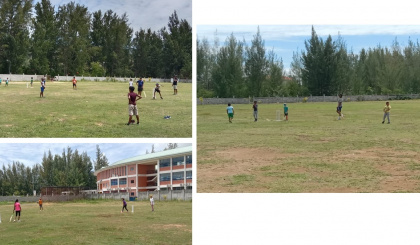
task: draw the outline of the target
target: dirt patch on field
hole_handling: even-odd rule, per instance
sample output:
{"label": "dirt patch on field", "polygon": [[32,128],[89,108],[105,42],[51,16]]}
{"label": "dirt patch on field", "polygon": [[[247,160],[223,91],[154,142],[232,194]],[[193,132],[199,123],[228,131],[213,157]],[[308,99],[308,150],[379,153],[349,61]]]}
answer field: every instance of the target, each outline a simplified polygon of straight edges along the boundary
{"label": "dirt patch on field", "polygon": [[100,127],[104,126],[103,125],[103,123],[96,123],[94,124]]}
{"label": "dirt patch on field", "polygon": [[[212,160],[214,164],[207,164],[199,165],[197,172],[198,192],[271,192],[276,189],[282,190],[282,185],[287,184],[292,192],[339,193],[368,192],[420,192],[420,153],[412,151],[404,151],[388,148],[370,148],[358,150],[349,150],[337,152],[292,154],[283,152],[279,149],[245,148],[233,148],[228,150],[216,151],[210,156],[208,155],[200,159]],[[239,185],[235,180],[240,179]]]}
{"label": "dirt patch on field", "polygon": [[187,226],[186,225],[176,224],[165,224],[163,225],[159,224],[155,224],[157,225],[152,225],[157,229],[180,229],[186,231],[192,232],[192,230],[187,228]]}

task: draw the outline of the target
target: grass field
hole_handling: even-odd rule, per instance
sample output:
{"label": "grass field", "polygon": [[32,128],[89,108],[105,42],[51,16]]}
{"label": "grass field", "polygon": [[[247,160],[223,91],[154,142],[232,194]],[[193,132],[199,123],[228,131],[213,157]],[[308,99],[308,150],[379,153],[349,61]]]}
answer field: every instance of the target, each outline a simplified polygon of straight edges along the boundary
{"label": "grass field", "polygon": [[[129,212],[121,213],[122,201],[97,200],[63,203],[44,203],[44,211],[40,211],[37,203],[21,203],[22,207],[21,222],[9,222],[13,207],[13,203],[0,203],[1,222],[0,229],[0,244],[88,244],[192,244],[192,202],[179,202],[175,201],[165,202],[155,202],[155,211],[151,213],[151,208],[149,202],[142,201],[128,202]],[[134,205],[134,213],[131,213],[131,205]]]}
{"label": "grass field", "polygon": [[[17,137],[21,138],[36,137],[43,137],[47,138],[54,137],[64,138],[95,137],[113,137],[123,138],[127,137],[140,138],[192,138],[192,84],[183,83],[178,84],[178,95],[173,95],[173,89],[170,83],[162,83],[161,91],[164,99],[162,100],[157,96],[157,100],[152,100],[152,93],[155,83],[147,82],[144,86],[147,96],[137,102],[140,119],[140,125],[125,125],[128,121],[128,83],[114,82],[95,82],[79,81],[77,85],[78,89],[73,91],[71,82],[53,82],[47,81],[44,98],[40,98],[40,82],[34,82],[33,88],[26,88],[26,82],[11,82],[8,87],[0,86],[0,102],[1,106],[0,129],[0,137]],[[164,119],[164,115],[170,115],[172,119]]]}
{"label": "grass field", "polygon": [[253,122],[252,105],[233,105],[235,112],[233,123],[229,124],[226,112],[226,105],[197,105],[197,192],[358,192],[420,192],[420,100],[413,101],[391,101],[391,124],[382,124],[384,101],[368,102],[351,102],[343,104],[344,120],[337,121],[336,103],[289,103],[289,121],[276,121],[276,110],[283,112],[283,104],[259,104],[259,122]]}

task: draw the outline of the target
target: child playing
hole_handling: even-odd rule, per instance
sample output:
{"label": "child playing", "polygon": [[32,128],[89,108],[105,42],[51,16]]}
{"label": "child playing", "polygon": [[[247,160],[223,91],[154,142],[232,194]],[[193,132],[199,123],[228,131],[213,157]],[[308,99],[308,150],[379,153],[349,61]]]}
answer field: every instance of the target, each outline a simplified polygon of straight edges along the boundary
{"label": "child playing", "polygon": [[155,95],[157,91],[158,92],[160,96],[161,99],[163,99],[162,95],[161,97],[160,87],[159,83],[156,83],[156,87],[154,89],[153,99],[155,99]]}
{"label": "child playing", "polygon": [[0,77],[0,84],[1,86],[2,79]]}
{"label": "child playing", "polygon": [[127,204],[124,198],[122,198],[123,203],[123,207],[121,213],[123,213],[124,207],[128,213]]}
{"label": "child playing", "polygon": [[258,118],[258,108],[257,101],[254,101],[253,108],[254,122],[257,122]]}
{"label": "child playing", "polygon": [[129,125],[135,121],[133,119],[132,121],[132,116],[135,115],[137,120],[137,124],[139,124],[139,117],[137,108],[136,101],[142,98],[141,96],[135,93],[134,92],[134,87],[132,86],[128,88],[130,92],[128,93],[129,107],[129,120],[127,124],[128,125]]}
{"label": "child playing", "polygon": [[390,114],[389,116],[391,108],[391,107],[389,102],[386,102],[386,105],[383,110],[384,112],[384,114],[382,124],[384,124],[385,120],[386,117],[388,120],[388,124],[390,124]]}
{"label": "child playing", "polygon": [[174,76],[172,85],[174,90],[174,95],[178,94],[177,93],[177,86],[178,80],[177,76]]}
{"label": "child playing", "polygon": [[44,97],[44,93],[43,95],[45,88],[45,81],[43,77],[41,80],[41,88],[40,97]]}
{"label": "child playing", "polygon": [[33,86],[33,77],[31,77],[31,89]]}
{"label": "child playing", "polygon": [[234,114],[234,108],[230,105],[232,104],[228,103],[227,112],[229,120],[229,123],[232,123],[233,118]]}
{"label": "child playing", "polygon": [[73,83],[73,89],[77,89],[77,80],[75,78],[74,76],[72,81]]}
{"label": "child playing", "polygon": [[16,217],[18,218],[18,222],[20,222],[21,208],[21,206],[19,202],[18,203],[18,199],[17,198],[14,204],[14,210],[12,210],[16,212],[14,222],[16,222]]}
{"label": "child playing", "polygon": [[40,198],[38,202],[40,209],[40,211],[43,210],[42,202],[43,204],[43,202],[41,198]]}
{"label": "child playing", "polygon": [[150,197],[150,204],[152,208],[152,211],[154,211],[154,200],[152,194]]}
{"label": "child playing", "polygon": [[6,81],[5,86],[8,86],[9,82],[9,78],[7,78]]}
{"label": "child playing", "polygon": [[342,120],[340,119],[344,117],[345,116],[341,113],[342,109],[342,104],[343,100],[342,98],[342,94],[339,94],[337,109],[337,113],[339,114],[338,119],[338,120]]}
{"label": "child playing", "polygon": [[286,120],[287,122],[288,120],[288,107],[286,103],[284,103],[284,116]]}
{"label": "child playing", "polygon": [[143,90],[144,82],[141,77],[136,83],[138,86],[138,94],[140,97]]}

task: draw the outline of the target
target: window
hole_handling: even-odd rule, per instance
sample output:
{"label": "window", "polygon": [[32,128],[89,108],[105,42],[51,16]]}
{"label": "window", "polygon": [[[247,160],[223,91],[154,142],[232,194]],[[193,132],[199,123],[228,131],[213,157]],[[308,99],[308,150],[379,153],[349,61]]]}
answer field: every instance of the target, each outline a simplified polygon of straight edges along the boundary
{"label": "window", "polygon": [[192,155],[187,155],[186,158],[186,163],[188,164],[192,164]]}
{"label": "window", "polygon": [[111,182],[111,186],[118,185],[118,180],[116,179],[112,179]]}
{"label": "window", "polygon": [[119,182],[120,185],[126,185],[127,183],[127,179],[123,178],[125,179],[120,179]]}
{"label": "window", "polygon": [[131,196],[134,196],[134,192],[131,192]]}
{"label": "window", "polygon": [[187,171],[186,174],[186,179],[192,179],[192,171]]}
{"label": "window", "polygon": [[171,166],[170,165],[170,159],[163,159],[161,160],[160,161],[160,168],[167,167]]}
{"label": "window", "polygon": [[180,157],[172,158],[172,164],[173,166],[177,166],[184,165],[185,164],[184,160],[184,156]]}
{"label": "window", "polygon": [[172,176],[173,180],[183,180],[184,178],[184,172],[174,172]]}
{"label": "window", "polygon": [[132,185],[134,182],[134,180],[131,180]]}
{"label": "window", "polygon": [[165,174],[161,174],[160,176],[160,180],[161,182],[164,181],[170,181],[171,180],[170,175],[169,173]]}

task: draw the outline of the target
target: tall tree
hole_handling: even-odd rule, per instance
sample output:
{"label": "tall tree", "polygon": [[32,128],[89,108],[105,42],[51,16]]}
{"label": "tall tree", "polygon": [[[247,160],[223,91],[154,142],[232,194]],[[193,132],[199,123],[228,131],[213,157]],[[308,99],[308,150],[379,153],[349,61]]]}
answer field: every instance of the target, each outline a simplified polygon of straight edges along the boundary
{"label": "tall tree", "polygon": [[99,145],[97,145],[96,148],[96,155],[95,168],[94,166],[95,172],[103,167],[107,167],[109,165],[108,160],[106,156],[100,149]]}

